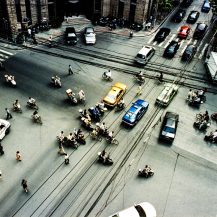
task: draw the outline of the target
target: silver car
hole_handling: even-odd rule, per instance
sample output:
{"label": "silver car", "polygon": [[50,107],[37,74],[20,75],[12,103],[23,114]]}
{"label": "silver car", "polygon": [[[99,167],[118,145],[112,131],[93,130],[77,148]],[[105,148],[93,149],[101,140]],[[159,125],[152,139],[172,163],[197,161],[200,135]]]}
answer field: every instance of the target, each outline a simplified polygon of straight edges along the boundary
{"label": "silver car", "polygon": [[8,134],[10,130],[10,126],[11,126],[9,122],[3,119],[0,119],[0,141],[4,138],[6,134]]}
{"label": "silver car", "polygon": [[95,44],[96,42],[96,35],[94,31],[94,28],[92,27],[86,27],[84,32],[85,42],[87,44]]}

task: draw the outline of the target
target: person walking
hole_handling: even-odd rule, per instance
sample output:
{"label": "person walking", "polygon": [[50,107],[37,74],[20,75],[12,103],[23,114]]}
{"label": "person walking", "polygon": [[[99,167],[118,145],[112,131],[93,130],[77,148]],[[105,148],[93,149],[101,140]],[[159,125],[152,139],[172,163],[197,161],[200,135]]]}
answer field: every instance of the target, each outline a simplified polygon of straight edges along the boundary
{"label": "person walking", "polygon": [[142,93],[142,85],[141,84],[138,86],[137,95],[141,95]]}
{"label": "person walking", "polygon": [[6,120],[13,118],[12,117],[12,116],[8,108],[5,108],[7,118],[6,116]]}
{"label": "person walking", "polygon": [[16,159],[17,161],[21,161],[22,159],[21,160],[21,155],[19,151],[17,151],[16,154]]}
{"label": "person walking", "polygon": [[68,74],[69,75],[74,74],[72,69],[71,65],[69,65]]}
{"label": "person walking", "polygon": [[3,147],[0,142],[0,155],[3,155],[4,153]]}
{"label": "person walking", "polygon": [[69,164],[69,156],[66,152],[65,154],[65,163],[66,165]]}
{"label": "person walking", "polygon": [[2,171],[0,169],[0,180],[2,177]]}
{"label": "person walking", "polygon": [[28,189],[27,180],[23,179],[21,183],[21,184],[23,188],[26,193],[28,192]]}

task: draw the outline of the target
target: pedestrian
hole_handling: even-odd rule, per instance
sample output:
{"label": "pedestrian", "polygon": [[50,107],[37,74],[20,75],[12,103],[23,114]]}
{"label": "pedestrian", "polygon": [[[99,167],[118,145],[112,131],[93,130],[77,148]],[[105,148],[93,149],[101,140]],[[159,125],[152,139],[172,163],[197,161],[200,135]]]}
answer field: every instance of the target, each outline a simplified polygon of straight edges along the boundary
{"label": "pedestrian", "polygon": [[0,180],[2,177],[2,171],[0,169]]}
{"label": "pedestrian", "polygon": [[23,179],[21,183],[21,184],[23,188],[26,193],[28,192],[28,189],[27,180]]}
{"label": "pedestrian", "polygon": [[141,84],[138,86],[137,95],[141,95],[142,93],[142,85]]}
{"label": "pedestrian", "polygon": [[69,75],[74,74],[72,69],[71,65],[69,65],[68,74]]}
{"label": "pedestrian", "polygon": [[3,155],[4,153],[3,147],[0,142],[0,155]]}
{"label": "pedestrian", "polygon": [[69,164],[69,156],[66,152],[65,154],[65,163],[66,165]]}
{"label": "pedestrian", "polygon": [[61,144],[59,145],[59,149],[58,153],[61,155],[65,155],[66,153],[64,150],[63,145]]}
{"label": "pedestrian", "polygon": [[5,108],[6,114],[7,115],[6,120],[13,118],[12,117],[12,116],[8,108]]}
{"label": "pedestrian", "polygon": [[17,151],[16,154],[16,159],[17,161],[21,161],[21,155],[19,151]]}

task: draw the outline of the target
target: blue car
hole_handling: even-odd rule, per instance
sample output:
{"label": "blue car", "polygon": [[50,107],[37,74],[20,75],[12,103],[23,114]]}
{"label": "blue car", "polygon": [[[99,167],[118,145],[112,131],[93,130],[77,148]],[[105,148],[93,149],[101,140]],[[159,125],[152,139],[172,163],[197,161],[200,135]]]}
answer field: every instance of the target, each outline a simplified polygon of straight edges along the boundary
{"label": "blue car", "polygon": [[141,99],[138,99],[137,101],[133,103],[133,104],[123,117],[122,120],[123,123],[129,126],[133,126],[137,124],[136,123],[140,120],[147,110],[149,105],[149,103]]}

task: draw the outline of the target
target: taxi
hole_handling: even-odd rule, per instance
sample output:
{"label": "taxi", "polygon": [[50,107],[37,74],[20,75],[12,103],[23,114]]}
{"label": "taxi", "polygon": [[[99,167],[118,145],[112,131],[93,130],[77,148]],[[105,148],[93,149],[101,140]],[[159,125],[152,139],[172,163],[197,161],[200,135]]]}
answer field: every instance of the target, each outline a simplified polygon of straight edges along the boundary
{"label": "taxi", "polygon": [[126,92],[127,86],[125,84],[118,82],[113,85],[111,89],[108,93],[104,98],[103,101],[107,106],[112,107],[116,106],[117,104],[121,99]]}

